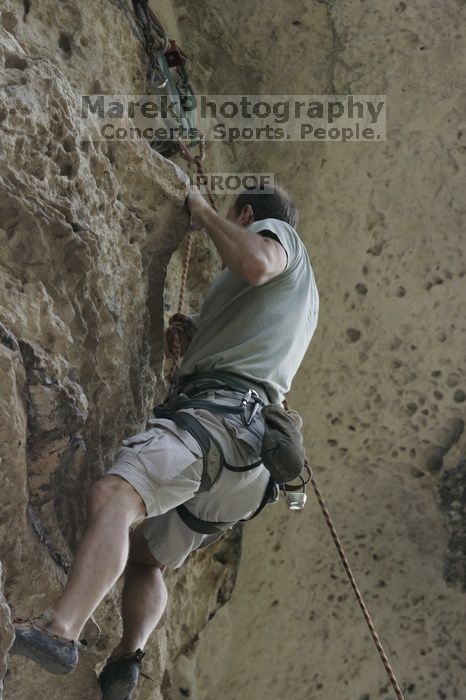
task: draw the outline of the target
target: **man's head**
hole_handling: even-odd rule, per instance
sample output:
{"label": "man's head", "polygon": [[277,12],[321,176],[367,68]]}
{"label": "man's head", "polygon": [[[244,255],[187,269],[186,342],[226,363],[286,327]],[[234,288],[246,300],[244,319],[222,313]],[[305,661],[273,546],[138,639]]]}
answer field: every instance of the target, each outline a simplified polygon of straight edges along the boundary
{"label": "man's head", "polygon": [[245,190],[239,194],[236,200],[229,210],[226,218],[236,224],[245,227],[249,226],[253,222],[268,218],[275,218],[286,222],[295,228],[298,222],[298,210],[288,194],[283,188],[275,186],[268,188],[262,189]]}

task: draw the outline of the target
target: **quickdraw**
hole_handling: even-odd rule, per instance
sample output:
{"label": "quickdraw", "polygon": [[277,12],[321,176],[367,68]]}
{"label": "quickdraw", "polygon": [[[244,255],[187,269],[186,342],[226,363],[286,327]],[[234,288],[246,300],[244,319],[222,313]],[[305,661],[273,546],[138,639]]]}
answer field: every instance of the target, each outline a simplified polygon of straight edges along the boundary
{"label": "quickdraw", "polygon": [[[172,129],[182,138],[186,149],[199,145],[202,137],[196,126],[194,106],[196,102],[187,71],[188,58],[174,40],[169,39],[160,19],[150,6],[148,0],[108,0],[113,4],[125,15],[133,34],[142,45],[147,55],[146,90],[148,94],[156,94],[167,97],[173,108],[170,113],[176,112],[177,116],[173,121],[167,121],[167,127]],[[180,139],[172,139],[148,141],[152,148],[168,158],[180,151]]]}
{"label": "quickdraw", "polygon": [[[195,124],[194,111],[195,99],[186,68],[187,57],[177,45],[175,40],[170,40],[167,35],[160,20],[150,7],[148,0],[133,0],[134,10],[136,17],[144,38],[144,45],[148,60],[148,68],[146,77],[148,90],[153,91],[161,95],[167,95],[174,106],[177,115],[175,124],[168,123],[169,128],[173,127],[186,142],[185,148],[197,145],[200,141],[200,136]],[[176,140],[155,140],[150,142],[151,146],[163,155],[168,157],[178,152],[180,139]]]}

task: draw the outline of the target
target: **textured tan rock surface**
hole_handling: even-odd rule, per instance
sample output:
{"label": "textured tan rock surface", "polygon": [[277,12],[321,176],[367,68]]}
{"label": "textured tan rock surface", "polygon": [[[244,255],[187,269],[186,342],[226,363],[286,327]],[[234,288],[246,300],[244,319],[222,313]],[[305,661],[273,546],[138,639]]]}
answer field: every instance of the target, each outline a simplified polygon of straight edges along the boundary
{"label": "textured tan rock surface", "polygon": [[[0,156],[0,420],[1,494],[0,536],[5,600],[0,597],[0,676],[4,671],[4,653],[11,643],[10,613],[22,617],[39,613],[52,602],[63,583],[83,521],[83,498],[88,485],[108,467],[122,438],[142,428],[154,402],[164,396],[161,343],[164,313],[168,313],[176,287],[176,259],[172,265],[174,272],[173,291],[164,303],[163,292],[170,258],[184,236],[188,221],[183,205],[186,193],[186,178],[174,164],[158,156],[144,143],[91,143],[80,140],[78,114],[80,94],[101,90],[134,93],[142,90],[144,73],[140,48],[124,15],[112,3],[36,3],[6,2],[2,4],[0,43],[1,79],[0,120],[2,150]],[[231,593],[239,555],[238,533],[233,533],[208,555],[197,555],[182,573],[167,575],[171,592],[170,606],[147,654],[146,672],[154,679],[142,681],[139,698],[162,698],[160,687],[169,688],[171,663],[179,656],[187,660],[196,648],[197,633]],[[91,644],[72,679],[51,677],[27,660],[10,657],[5,682],[5,698],[19,700],[40,697],[98,698],[96,673],[119,633],[116,590],[101,606],[94,621],[83,632]],[[202,239],[196,241],[195,256],[209,259],[209,248]],[[190,292],[195,299],[205,278],[202,274],[193,277]],[[196,605],[191,605],[190,591],[196,591]]]}
{"label": "textured tan rock surface", "polygon": [[[300,231],[311,256],[321,296],[320,324],[289,398],[305,419],[307,447],[316,475],[407,698],[446,700],[464,695],[465,484],[464,259],[464,7],[456,1],[281,3],[258,4],[213,0],[198,4],[165,1],[156,7],[189,56],[196,90],[206,93],[387,93],[389,138],[385,144],[240,144],[211,148],[210,171],[271,171],[294,194],[301,211]],[[143,425],[154,396],[161,396],[161,329],[178,291],[180,253],[170,256],[182,239],[187,221],[182,206],[185,189],[175,168],[140,144],[80,145],[74,115],[78,94],[103,90],[134,93],[143,88],[142,51],[118,2],[6,2],[2,3],[1,171],[1,312],[0,375],[1,537],[5,597],[16,615],[43,608],[60,588],[83,520],[82,497],[86,485],[109,465],[121,438]],[[239,556],[239,534],[198,556],[170,580],[171,604],[151,647],[146,670],[155,682],[144,680],[138,698],[263,699],[369,700],[392,697],[384,672],[341,568],[313,494],[305,513],[295,516],[279,503],[245,529],[239,575],[231,601],[209,618],[230,596]],[[85,632],[94,643],[73,679],[51,679],[26,661],[9,660],[5,698],[56,697],[97,698],[94,672],[118,632],[115,592],[99,610],[100,641],[92,623]],[[188,301],[196,308],[218,262],[204,239],[197,237]],[[10,644],[2,632],[1,649]]]}

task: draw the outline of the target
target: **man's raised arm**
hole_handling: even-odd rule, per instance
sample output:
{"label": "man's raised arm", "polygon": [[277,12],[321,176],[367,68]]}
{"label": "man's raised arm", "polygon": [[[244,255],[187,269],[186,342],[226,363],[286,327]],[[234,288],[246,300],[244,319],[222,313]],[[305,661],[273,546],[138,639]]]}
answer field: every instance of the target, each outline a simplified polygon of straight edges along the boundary
{"label": "man's raised arm", "polygon": [[287,253],[280,243],[272,238],[262,236],[256,233],[248,233],[244,227],[221,216],[212,209],[197,190],[193,189],[186,200],[191,214],[193,225],[204,229],[213,241],[224,264],[240,275],[250,284],[254,286],[261,285],[279,274],[285,269],[287,261]]}

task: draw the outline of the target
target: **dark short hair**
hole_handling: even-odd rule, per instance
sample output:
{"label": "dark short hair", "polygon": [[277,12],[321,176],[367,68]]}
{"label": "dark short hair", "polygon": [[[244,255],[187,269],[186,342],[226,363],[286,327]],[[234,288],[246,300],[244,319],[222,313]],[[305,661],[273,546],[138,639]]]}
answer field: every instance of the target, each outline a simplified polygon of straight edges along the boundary
{"label": "dark short hair", "polygon": [[267,218],[275,218],[286,222],[295,229],[298,222],[299,216],[297,208],[288,193],[281,187],[275,186],[262,189],[257,188],[255,189],[245,190],[239,194],[233,205],[235,212],[238,216],[246,205],[250,204],[253,210],[255,222]]}

